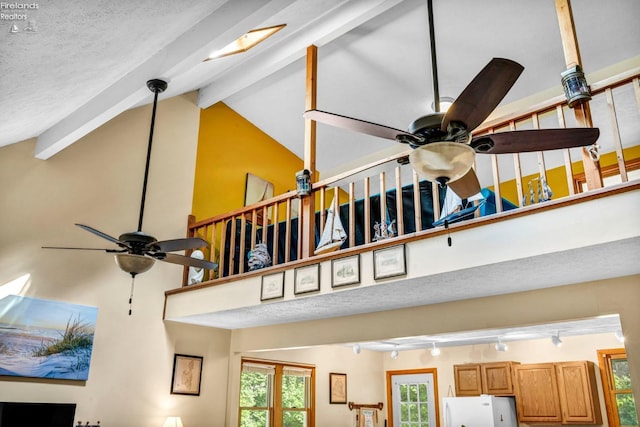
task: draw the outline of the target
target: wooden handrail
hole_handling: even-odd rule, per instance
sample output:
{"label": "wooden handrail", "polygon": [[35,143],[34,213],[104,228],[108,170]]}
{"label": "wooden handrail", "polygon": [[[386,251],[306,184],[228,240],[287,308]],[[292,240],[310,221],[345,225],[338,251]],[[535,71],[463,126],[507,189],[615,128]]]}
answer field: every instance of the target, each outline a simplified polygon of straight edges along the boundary
{"label": "wooden handrail", "polygon": [[[191,217],[188,221],[187,237],[200,236],[213,243],[205,252],[208,259],[219,264],[219,277],[214,277],[214,272],[207,272],[206,284],[218,284],[253,275],[279,271],[337,257],[344,256],[386,246],[439,235],[446,231],[430,228],[423,230],[423,225],[430,227],[431,220],[422,217],[420,182],[417,174],[412,170],[410,182],[402,182],[401,166],[396,164],[394,175],[389,174],[389,182],[384,172],[378,172],[357,182],[362,202],[362,212],[356,211],[356,181],[337,183],[362,172],[401,159],[411,153],[408,149],[312,184],[312,195],[306,197],[319,203],[310,219],[302,208],[303,202],[294,190],[248,206],[198,221]],[[578,175],[574,173],[569,150],[564,150],[564,169],[569,190],[567,196],[540,204],[523,206],[523,180],[519,154],[513,154],[515,178],[519,209],[503,212],[500,171],[496,155],[491,158],[497,213],[487,217],[471,219],[451,225],[451,229],[471,227],[530,213],[539,209],[550,209],[594,197],[600,197],[620,190],[615,186],[581,195],[582,188],[574,188]],[[305,254],[300,242],[303,226],[318,215],[320,232],[324,226],[326,217],[327,191],[333,191],[334,198],[341,194],[348,197],[347,207],[349,223],[344,225],[348,232],[348,243],[338,252],[319,255]],[[640,68],[634,68],[618,75],[592,84],[592,94],[606,97],[613,126],[618,169],[625,182],[627,171],[638,168],[636,159],[624,159],[625,148],[620,140],[611,88],[627,84],[637,85],[640,80]],[[564,111],[566,100],[558,96],[517,113],[510,114],[483,124],[478,128],[480,132],[489,132],[496,128],[507,127],[513,131],[519,121],[529,120],[534,128],[539,128],[538,116],[555,110],[559,126],[565,128]],[[270,248],[273,265],[258,272],[249,272],[245,266],[247,253],[254,248],[258,240],[265,243],[270,233],[285,239],[281,241],[275,237]],[[397,237],[379,242],[372,241],[373,219],[387,222],[387,209],[396,211]],[[408,229],[403,220],[402,187],[413,184],[414,230]],[[440,198],[437,184],[432,184],[434,220],[440,217]],[[538,153],[539,172],[531,180],[544,178],[547,174],[543,154]],[[388,203],[385,197],[380,197],[379,207],[371,204],[372,194],[396,196],[395,203]],[[357,243],[354,219],[358,214],[362,225]],[[297,227],[293,225],[292,207],[298,206]],[[640,89],[634,87],[634,91],[640,108]],[[636,182],[619,188],[637,188]],[[372,182],[379,188],[377,193],[371,189]],[[188,275],[185,268],[184,285]]]}

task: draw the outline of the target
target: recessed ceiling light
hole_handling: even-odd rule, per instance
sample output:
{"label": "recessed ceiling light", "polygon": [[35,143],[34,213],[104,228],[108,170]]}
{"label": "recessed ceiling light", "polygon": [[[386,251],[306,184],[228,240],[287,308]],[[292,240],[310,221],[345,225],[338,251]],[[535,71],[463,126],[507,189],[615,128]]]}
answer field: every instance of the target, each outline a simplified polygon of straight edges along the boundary
{"label": "recessed ceiling light", "polygon": [[233,42],[221,49],[214,52],[205,59],[205,61],[244,52],[250,49],[267,38],[271,36],[286,26],[286,24],[264,28],[252,30],[242,36]]}

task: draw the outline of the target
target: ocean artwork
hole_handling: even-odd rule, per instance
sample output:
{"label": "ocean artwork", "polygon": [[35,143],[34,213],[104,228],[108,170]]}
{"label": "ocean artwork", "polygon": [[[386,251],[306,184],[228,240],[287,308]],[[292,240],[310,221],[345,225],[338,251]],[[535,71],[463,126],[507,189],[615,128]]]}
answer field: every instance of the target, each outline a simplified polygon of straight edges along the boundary
{"label": "ocean artwork", "polygon": [[92,307],[34,298],[11,295],[0,299],[0,375],[39,378],[79,380],[87,380],[89,372],[97,314],[97,307]]}

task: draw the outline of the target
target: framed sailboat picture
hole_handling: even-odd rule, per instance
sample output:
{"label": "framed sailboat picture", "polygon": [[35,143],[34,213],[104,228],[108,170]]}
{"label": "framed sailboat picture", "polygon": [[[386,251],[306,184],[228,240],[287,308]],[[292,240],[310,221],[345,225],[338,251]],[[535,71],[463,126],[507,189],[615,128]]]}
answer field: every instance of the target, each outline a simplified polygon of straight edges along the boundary
{"label": "framed sailboat picture", "polygon": [[319,264],[312,265],[296,268],[294,272],[294,294],[296,295],[320,290],[319,273]]}
{"label": "framed sailboat picture", "polygon": [[360,254],[332,260],[332,288],[360,283]]}
{"label": "framed sailboat picture", "polygon": [[405,245],[399,245],[374,251],[374,279],[376,280],[384,278],[402,275],[406,274]]}

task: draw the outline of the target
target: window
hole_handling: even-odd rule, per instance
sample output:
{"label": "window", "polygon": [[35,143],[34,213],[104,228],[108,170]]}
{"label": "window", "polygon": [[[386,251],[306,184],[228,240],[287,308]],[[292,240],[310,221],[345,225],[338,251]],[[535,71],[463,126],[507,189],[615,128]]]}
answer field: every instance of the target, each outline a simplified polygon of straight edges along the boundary
{"label": "window", "polygon": [[625,349],[610,349],[608,350],[599,350],[598,353],[608,419],[610,427],[620,427],[639,426],[634,398],[632,393],[632,389],[628,363]]}
{"label": "window", "polygon": [[244,359],[242,363],[242,368],[240,390],[239,427],[314,427],[313,411],[314,393],[314,378],[315,368],[311,366]]}

